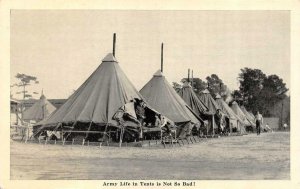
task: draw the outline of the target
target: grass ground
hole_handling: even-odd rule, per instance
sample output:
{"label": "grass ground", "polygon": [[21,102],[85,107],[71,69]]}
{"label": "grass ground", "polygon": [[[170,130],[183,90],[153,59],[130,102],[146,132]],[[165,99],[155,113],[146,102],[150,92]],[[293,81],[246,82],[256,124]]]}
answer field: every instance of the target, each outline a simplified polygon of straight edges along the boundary
{"label": "grass ground", "polygon": [[278,132],[274,133],[264,133],[259,136],[252,134],[244,136],[227,137],[208,139],[196,144],[170,148],[146,148],[125,147],[119,148],[115,147],[75,146],[48,145],[36,144],[26,144],[14,141],[11,142],[11,179],[40,179],[44,180],[61,179],[90,179],[94,180],[105,179],[192,179],[199,180],[232,179],[236,180],[243,179],[290,179],[290,137],[288,132]]}

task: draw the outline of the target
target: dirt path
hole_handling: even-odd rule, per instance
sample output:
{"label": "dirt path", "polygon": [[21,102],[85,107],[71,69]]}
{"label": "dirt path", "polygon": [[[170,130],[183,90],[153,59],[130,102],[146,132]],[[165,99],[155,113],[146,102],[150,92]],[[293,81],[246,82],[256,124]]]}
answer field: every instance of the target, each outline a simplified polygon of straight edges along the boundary
{"label": "dirt path", "polygon": [[281,133],[263,133],[260,137],[253,134],[240,137],[227,137],[215,139],[210,139],[203,142],[187,146],[163,149],[126,147],[122,148],[110,147],[94,147],[68,146],[29,144],[14,142],[11,143],[11,179],[40,179],[44,180],[59,179],[165,179],[193,179],[197,180],[220,179],[290,179],[290,140],[289,133],[279,132]]}

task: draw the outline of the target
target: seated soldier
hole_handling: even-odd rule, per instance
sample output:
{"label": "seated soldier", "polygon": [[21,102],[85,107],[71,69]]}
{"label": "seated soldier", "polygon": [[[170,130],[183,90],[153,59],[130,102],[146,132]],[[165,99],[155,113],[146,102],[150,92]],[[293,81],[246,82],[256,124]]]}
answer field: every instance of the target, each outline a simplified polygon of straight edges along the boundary
{"label": "seated soldier", "polygon": [[155,127],[161,127],[162,123],[159,117],[160,116],[156,114],[155,117]]}

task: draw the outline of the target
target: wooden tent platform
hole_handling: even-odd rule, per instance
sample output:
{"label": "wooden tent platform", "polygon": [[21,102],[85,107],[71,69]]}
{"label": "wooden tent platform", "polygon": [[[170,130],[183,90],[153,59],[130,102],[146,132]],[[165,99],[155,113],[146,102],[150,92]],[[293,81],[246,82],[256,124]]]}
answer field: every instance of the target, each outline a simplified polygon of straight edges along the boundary
{"label": "wooden tent platform", "polygon": [[[195,136],[191,136],[187,138],[183,139],[164,139],[163,141],[159,140],[146,140],[134,142],[127,143],[125,142],[121,144],[121,147],[162,147],[164,148],[188,145],[196,143],[199,143],[205,140],[210,139],[223,137],[244,136],[241,134],[237,133],[233,133],[230,135],[225,136],[223,135],[217,135],[199,136],[201,137]],[[18,140],[14,140],[17,141],[28,143],[35,143],[43,145],[49,145],[47,144],[56,145],[66,145],[71,146],[69,145],[84,146],[96,146],[101,147],[103,146],[120,147],[120,144],[117,142],[99,142],[79,141],[75,141],[49,140],[30,140],[26,141]]]}

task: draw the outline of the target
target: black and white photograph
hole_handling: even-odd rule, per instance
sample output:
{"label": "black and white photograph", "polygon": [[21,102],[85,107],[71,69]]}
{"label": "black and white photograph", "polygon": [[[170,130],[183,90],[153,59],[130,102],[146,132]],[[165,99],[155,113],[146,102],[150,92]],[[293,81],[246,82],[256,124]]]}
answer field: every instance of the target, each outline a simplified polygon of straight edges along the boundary
{"label": "black and white photograph", "polygon": [[10,112],[9,123],[0,127],[7,127],[8,133],[7,137],[9,162],[5,163],[9,169],[7,177],[12,182],[46,180],[50,182],[77,180],[102,181],[98,188],[169,187],[199,188],[202,181],[254,181],[291,182],[293,169],[290,161],[296,157],[291,149],[291,133],[297,125],[292,120],[292,85],[292,33],[293,32],[291,10],[183,10],[85,9],[11,9],[9,15],[10,53],[8,63]]}

